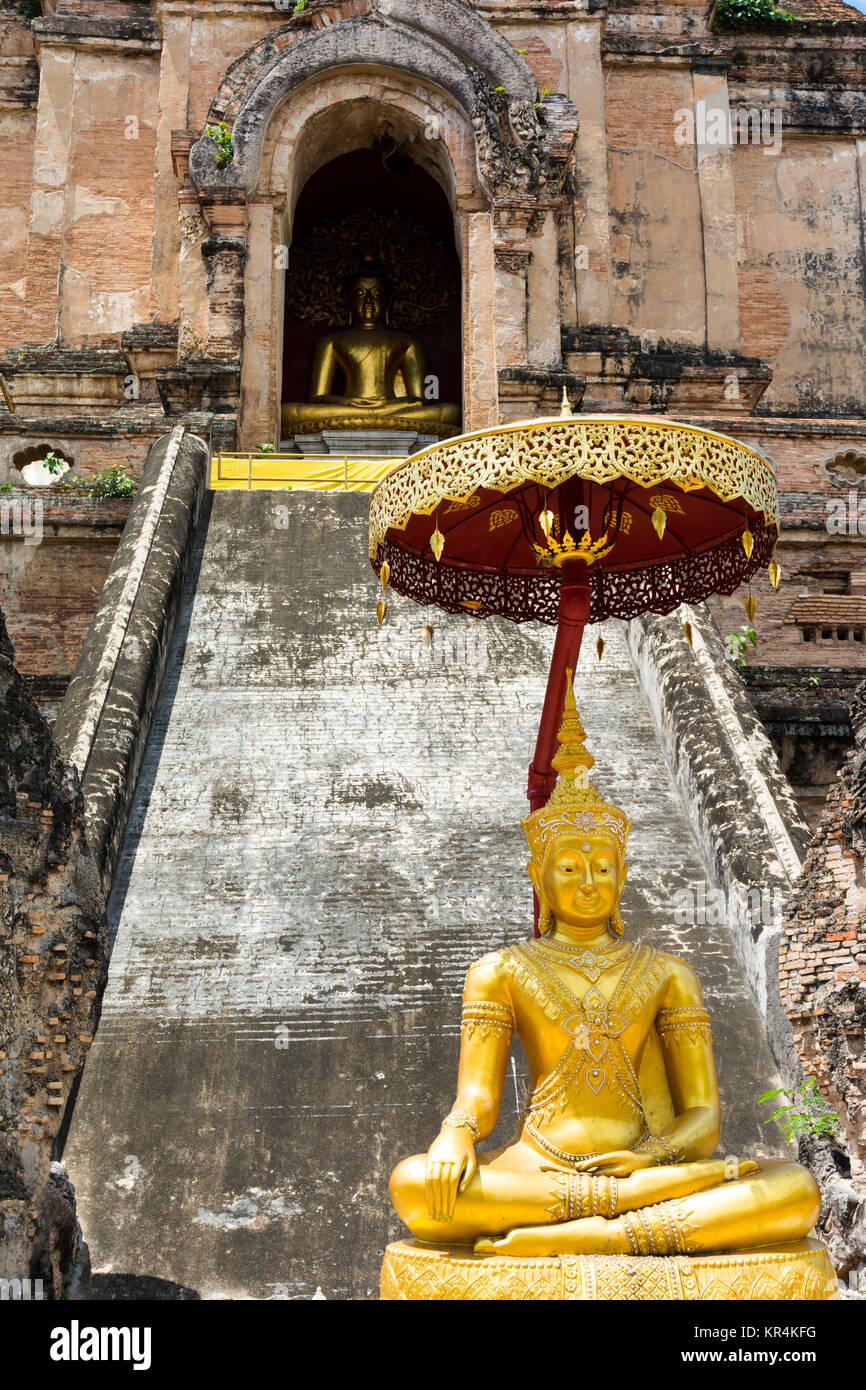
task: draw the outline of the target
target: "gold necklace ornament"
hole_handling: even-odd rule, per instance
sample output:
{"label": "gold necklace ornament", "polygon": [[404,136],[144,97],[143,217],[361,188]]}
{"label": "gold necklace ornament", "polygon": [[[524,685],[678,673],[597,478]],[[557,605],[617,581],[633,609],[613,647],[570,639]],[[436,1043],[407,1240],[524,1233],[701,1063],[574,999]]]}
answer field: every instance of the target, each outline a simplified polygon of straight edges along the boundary
{"label": "gold necklace ornament", "polygon": [[618,939],[609,946],[598,948],[586,947],[582,949],[574,945],[557,942],[544,937],[535,943],[563,958],[563,962],[590,983],[595,984],[602,974],[621,964],[624,954],[633,949],[630,943]]}

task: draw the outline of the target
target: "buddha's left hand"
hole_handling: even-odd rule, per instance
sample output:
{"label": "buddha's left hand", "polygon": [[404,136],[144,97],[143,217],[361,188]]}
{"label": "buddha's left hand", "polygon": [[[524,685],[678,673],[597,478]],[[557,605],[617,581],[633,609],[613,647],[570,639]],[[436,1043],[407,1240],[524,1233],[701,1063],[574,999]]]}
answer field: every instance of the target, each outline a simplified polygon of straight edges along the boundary
{"label": "buddha's left hand", "polygon": [[617,1177],[628,1177],[632,1172],[657,1166],[657,1160],[652,1153],[639,1153],[629,1150],[605,1152],[575,1165],[577,1171],[599,1173]]}

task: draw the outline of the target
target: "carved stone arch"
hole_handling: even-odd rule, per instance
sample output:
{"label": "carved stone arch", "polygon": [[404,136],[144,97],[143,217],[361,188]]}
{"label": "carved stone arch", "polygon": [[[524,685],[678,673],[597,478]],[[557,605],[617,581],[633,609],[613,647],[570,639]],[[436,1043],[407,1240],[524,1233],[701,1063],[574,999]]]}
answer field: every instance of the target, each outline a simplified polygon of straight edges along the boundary
{"label": "carved stone arch", "polygon": [[[392,69],[385,72],[357,67],[322,74],[296,88],[281,105],[269,125],[258,184],[251,194],[246,266],[247,283],[256,285],[257,305],[266,284],[270,298],[266,314],[247,300],[244,328],[242,446],[254,446],[268,436],[278,415],[285,302],[282,277],[268,274],[278,244],[290,249],[297,201],[310,177],[333,159],[354,149],[373,149],[376,119],[391,122],[402,151],[439,183],[453,210],[456,251],[463,267],[463,397],[466,428],[495,424],[499,404],[493,346],[494,265],[492,210],[478,177],[474,124],[458,102],[431,84]],[[436,139],[424,134],[431,116],[438,116]]]}
{"label": "carved stone arch", "polygon": [[379,0],[379,11],[394,22],[401,22],[425,32],[451,48],[463,63],[480,69],[498,86],[503,86],[511,100],[535,102],[538,94],[535,76],[525,60],[493,25],[481,17],[473,7],[461,0]]}
{"label": "carved stone arch", "polygon": [[285,207],[288,233],[297,199],[308,179],[324,164],[353,149],[374,147],[375,139],[387,130],[410,158],[434,178],[448,198],[456,215],[465,208],[489,208],[489,203],[478,176],[473,125],[463,109],[453,99],[398,71],[381,74],[358,70],[329,75],[300,87],[279,109],[269,127],[264,144],[260,179],[253,197],[275,200]]}
{"label": "carved stone arch", "polygon": [[[499,86],[508,94],[501,98],[508,107],[507,143],[524,148],[540,141],[541,132],[531,97],[524,94],[534,90],[534,79],[518,53],[459,0],[436,0],[440,26],[456,14],[461,22],[446,44],[438,32],[432,37],[432,16],[415,14],[412,25],[404,19],[405,0],[378,0],[378,7],[357,18],[314,31],[275,50],[268,39],[257,47],[261,61],[238,103],[233,126],[234,154],[231,164],[220,169],[216,163],[216,147],[210,139],[201,139],[192,148],[190,166],[193,182],[201,192],[217,194],[232,188],[250,193],[258,184],[265,133],[276,110],[298,87],[330,70],[364,68],[399,70],[431,84],[450,95],[474,121],[479,134],[483,125],[497,144],[489,113],[482,110],[485,98]],[[479,149],[488,185],[495,166],[505,167],[504,151]],[[508,67],[512,90],[499,80],[502,66],[490,76],[485,65],[495,59],[507,63],[503,49],[509,50]],[[452,46],[464,30],[474,41],[469,51],[458,51]],[[481,72],[468,59],[483,51],[485,69]],[[529,155],[528,168],[538,165],[538,154]]]}
{"label": "carved stone arch", "polygon": [[[202,331],[204,358],[227,363],[240,382],[241,431],[245,447],[264,438],[265,423],[275,417],[280,369],[280,263],[290,241],[294,187],[309,162],[302,154],[280,190],[262,166],[279,118],[300,117],[308,94],[331,84],[330,103],[344,104],[351,89],[370,88],[367,99],[400,108],[404,117],[418,116],[417,103],[446,107],[457,117],[454,130],[435,136],[442,172],[448,162],[457,238],[463,267],[464,418],[467,429],[495,423],[499,407],[497,366],[560,364],[562,351],[558,291],[543,269],[555,252],[558,218],[569,197],[568,178],[577,132],[577,110],[566,95],[548,95],[539,103],[534,76],[520,53],[464,0],[357,0],[366,10],[349,18],[323,0],[313,0],[304,12],[274,30],[239,58],[225,75],[210,113],[213,120],[227,118],[234,139],[231,160],[218,168],[216,142],[202,137],[190,149],[188,194],[199,202],[209,233],[201,247],[207,266],[207,305]],[[535,272],[524,242],[538,238],[545,243]],[[296,141],[303,142],[306,121],[298,119]],[[181,338],[191,333],[182,305]]]}
{"label": "carved stone arch", "polygon": [[[391,21],[425,33],[453,51],[462,65],[477,67],[490,79],[494,87],[503,87],[512,99],[535,102],[537,95],[537,85],[530,66],[505,38],[464,0],[401,0],[369,0],[368,13],[376,10]],[[316,13],[308,11],[269,33],[237,59],[226,72],[208,114],[208,122],[224,121],[234,124],[245,96],[259,73],[270,67],[273,61],[304,33]]]}

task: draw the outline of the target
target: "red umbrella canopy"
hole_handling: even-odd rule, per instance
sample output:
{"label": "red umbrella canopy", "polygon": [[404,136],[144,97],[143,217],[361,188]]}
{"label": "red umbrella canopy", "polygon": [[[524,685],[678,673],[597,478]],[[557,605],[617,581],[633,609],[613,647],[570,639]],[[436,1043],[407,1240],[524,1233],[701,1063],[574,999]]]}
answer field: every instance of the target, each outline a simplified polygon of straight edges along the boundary
{"label": "red umbrella canopy", "polygon": [[726,436],[668,420],[629,416],[534,420],[480,431],[440,443],[395,466],[371,495],[370,560],[377,573],[386,564],[393,589],[419,602],[480,617],[498,614],[517,621],[557,622],[561,583],[581,579],[590,585],[589,622],[674,610],[681,602],[699,602],[715,592],[729,594],[771,560],[779,529],[775,472],[761,453]]}

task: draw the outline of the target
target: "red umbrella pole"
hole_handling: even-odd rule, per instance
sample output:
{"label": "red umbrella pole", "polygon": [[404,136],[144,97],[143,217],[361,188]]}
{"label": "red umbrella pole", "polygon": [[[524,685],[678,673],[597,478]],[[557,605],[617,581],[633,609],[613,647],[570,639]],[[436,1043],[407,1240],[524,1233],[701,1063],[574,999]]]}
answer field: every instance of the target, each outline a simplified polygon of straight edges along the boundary
{"label": "red umbrella pole", "polygon": [[[561,587],[557,631],[533,761],[529,766],[528,795],[531,811],[538,810],[546,804],[555,784],[556,774],[550,763],[557,750],[557,735],[560,727],[567,686],[567,668],[576,670],[584,627],[589,617],[590,589],[587,581],[563,582]],[[538,902],[534,899],[534,930],[538,936]]]}

